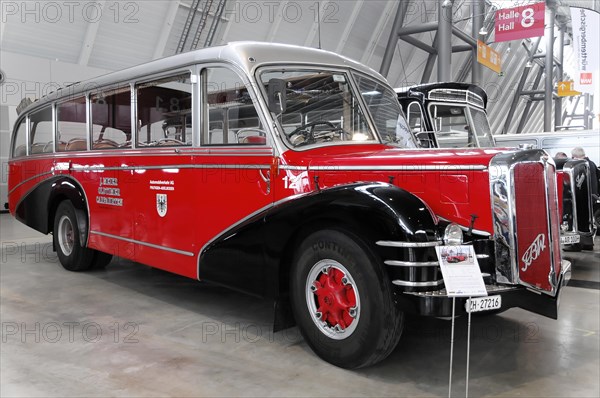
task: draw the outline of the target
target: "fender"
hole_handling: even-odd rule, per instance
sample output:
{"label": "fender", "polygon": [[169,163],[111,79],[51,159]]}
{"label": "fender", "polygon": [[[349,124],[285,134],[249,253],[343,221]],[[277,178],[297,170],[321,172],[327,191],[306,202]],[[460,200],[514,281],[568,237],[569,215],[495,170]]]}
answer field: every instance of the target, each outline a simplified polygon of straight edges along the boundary
{"label": "fender", "polygon": [[67,199],[71,201],[75,209],[80,235],[80,241],[83,246],[87,241],[88,230],[87,225],[87,202],[82,188],[77,181],[72,178],[64,176],[56,176],[47,179],[39,183],[25,195],[17,205],[15,213],[15,217],[20,221],[32,228],[44,234],[52,233],[54,217],[54,213],[60,202]]}
{"label": "fender", "polygon": [[325,189],[298,197],[289,198],[257,214],[228,230],[202,249],[199,258],[198,278],[224,285],[231,288],[262,297],[276,298],[287,294],[287,270],[291,264],[295,248],[307,234],[322,227],[336,227],[343,228],[359,236],[374,247],[377,240],[427,241],[436,235],[436,221],[429,209],[418,197],[395,186],[383,183],[357,183]]}

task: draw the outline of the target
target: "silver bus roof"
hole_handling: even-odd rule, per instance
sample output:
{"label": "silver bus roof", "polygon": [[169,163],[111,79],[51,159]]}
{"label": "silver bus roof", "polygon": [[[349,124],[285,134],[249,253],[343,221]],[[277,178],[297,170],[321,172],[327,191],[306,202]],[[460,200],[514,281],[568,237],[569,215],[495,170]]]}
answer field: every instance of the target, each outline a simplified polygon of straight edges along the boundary
{"label": "silver bus roof", "polygon": [[293,45],[262,42],[241,41],[239,42],[232,42],[225,45],[206,48],[166,57],[104,75],[63,87],[42,97],[22,111],[28,112],[52,102],[65,98],[83,94],[96,88],[115,84],[129,82],[147,76],[167,71],[175,68],[202,63],[213,62],[227,62],[233,64],[251,76],[256,68],[267,65],[284,64],[288,65],[295,64],[329,66],[333,67],[352,68],[385,81],[384,77],[374,70],[360,63],[329,51]]}

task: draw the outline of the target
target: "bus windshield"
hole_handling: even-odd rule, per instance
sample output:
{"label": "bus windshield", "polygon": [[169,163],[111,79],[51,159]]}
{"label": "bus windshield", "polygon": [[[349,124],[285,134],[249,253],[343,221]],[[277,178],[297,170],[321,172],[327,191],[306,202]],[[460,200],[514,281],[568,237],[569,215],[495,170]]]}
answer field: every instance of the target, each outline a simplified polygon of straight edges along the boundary
{"label": "bus windshield", "polygon": [[[322,70],[291,70],[287,68],[275,70],[271,69],[260,73],[260,81],[268,93],[269,85],[277,81],[285,86],[285,93],[282,106],[283,112],[275,116],[283,132],[283,137],[287,144],[293,148],[311,146],[388,142],[396,143],[407,142],[414,143],[413,138],[407,127],[402,129],[402,134],[397,134],[398,125],[407,126],[401,110],[392,90],[370,78],[358,76],[358,84],[362,95],[374,120],[375,127],[378,131],[379,135],[371,129],[366,116],[366,111],[361,107],[360,102],[350,83],[348,74],[343,72]],[[397,137],[405,137],[408,132],[408,139],[401,140]]]}

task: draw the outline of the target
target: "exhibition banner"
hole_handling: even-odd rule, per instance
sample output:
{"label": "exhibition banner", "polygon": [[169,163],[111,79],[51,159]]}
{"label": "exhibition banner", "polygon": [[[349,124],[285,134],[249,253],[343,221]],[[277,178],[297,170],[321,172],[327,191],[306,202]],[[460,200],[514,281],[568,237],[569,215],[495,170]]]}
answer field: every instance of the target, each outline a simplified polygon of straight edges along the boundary
{"label": "exhibition banner", "polygon": [[495,20],[495,42],[499,42],[523,39],[527,38],[543,36],[545,27],[545,2],[541,2],[513,8],[501,9],[496,11]]}
{"label": "exhibition banner", "polygon": [[573,46],[577,59],[577,67],[578,73],[574,78],[574,89],[583,93],[588,93],[593,94],[595,89],[599,83],[600,64],[598,46],[598,40],[600,37],[600,14],[592,10],[575,7],[571,7],[571,14],[573,33]]}

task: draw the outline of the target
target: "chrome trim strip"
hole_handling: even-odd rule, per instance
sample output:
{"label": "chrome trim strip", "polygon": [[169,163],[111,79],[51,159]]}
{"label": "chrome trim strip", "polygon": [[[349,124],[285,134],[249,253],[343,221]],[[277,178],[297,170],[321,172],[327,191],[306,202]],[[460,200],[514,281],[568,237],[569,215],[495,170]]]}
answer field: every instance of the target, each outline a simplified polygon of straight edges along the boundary
{"label": "chrome trim strip", "polygon": [[407,261],[391,260],[385,260],[384,262],[385,264],[390,266],[407,267],[426,267],[439,266],[439,262],[437,261],[421,262]]}
{"label": "chrome trim strip", "polygon": [[300,171],[308,171],[310,167],[306,166],[297,166],[285,165],[281,165],[280,164],[279,169],[283,170]]}
{"label": "chrome trim strip", "polygon": [[[100,157],[104,159],[109,158],[138,157],[161,157],[165,156],[174,157],[185,156],[210,157],[255,157],[274,156],[272,151],[264,152],[253,151],[237,152],[195,152],[202,148],[178,147],[147,147],[141,148],[106,149],[85,151],[62,152],[31,154],[26,158],[44,159],[42,158],[61,159],[66,158],[72,160],[79,158],[95,158]],[[17,161],[26,160],[25,156],[11,159]],[[244,147],[244,149],[252,149],[250,148]]]}
{"label": "chrome trim strip", "polygon": [[190,252],[158,245],[145,242],[128,238],[126,238],[106,233],[97,231],[90,231],[90,233],[127,242],[162,250],[191,257],[193,257],[195,253]]}
{"label": "chrome trim strip", "polygon": [[408,166],[399,165],[397,166],[340,166],[332,165],[330,166],[309,166],[309,171],[368,171],[372,170],[377,171],[479,171],[486,170],[488,166],[480,165],[430,165]]}
{"label": "chrome trim strip", "polygon": [[444,244],[440,239],[439,241],[421,242],[413,242],[391,241],[378,241],[375,243],[379,246],[392,247],[430,247],[440,246]]}
{"label": "chrome trim strip", "polygon": [[24,180],[19,183],[9,191],[8,191],[7,195],[9,195],[22,185],[33,180],[37,178],[51,174],[55,174],[53,170],[50,171],[38,174],[34,176],[28,178]]}
{"label": "chrome trim strip", "polygon": [[[571,231],[566,231],[574,233],[578,230],[578,222],[577,211],[575,203],[575,199],[576,200],[573,187],[575,186],[575,178],[573,174],[573,169],[566,164],[565,164],[562,171],[566,174],[569,179],[571,193],[572,211],[573,211],[572,218],[572,227]],[[564,196],[564,190],[563,193]]]}
{"label": "chrome trim strip", "polygon": [[443,279],[441,280],[433,281],[419,282],[415,282],[400,280],[393,280],[392,282],[393,284],[398,286],[415,287],[421,287],[438,286],[444,283]]}
{"label": "chrome trim strip", "polygon": [[104,171],[127,170],[148,170],[171,169],[245,169],[243,170],[250,169],[269,169],[272,165],[262,164],[264,165],[256,164],[226,164],[222,165],[216,164],[173,164],[171,165],[134,166],[124,166],[120,167],[104,166],[85,166],[75,165],[71,167],[71,170],[80,171],[91,171],[100,170]]}
{"label": "chrome trim strip", "polygon": [[[440,289],[432,291],[410,292],[402,292],[406,294],[418,296],[433,297],[438,297],[443,298],[447,297],[447,292],[445,288]],[[519,288],[518,287],[498,285],[485,285],[487,293],[496,293],[515,290]]]}
{"label": "chrome trim strip", "polygon": [[[471,232],[476,234],[485,236],[489,237],[493,235],[488,232],[482,230],[472,229]],[[439,218],[438,219],[446,222],[451,223],[452,221],[438,215],[435,215]],[[469,231],[469,228],[456,223],[463,231]]]}
{"label": "chrome trim strip", "polygon": [[[555,246],[551,212],[551,205],[550,200],[553,200],[558,213],[559,208],[558,201],[556,171],[556,167],[554,162],[550,163],[544,160],[544,178],[546,197],[546,205],[547,225],[548,241],[550,249],[550,254],[551,270],[548,276],[548,279],[551,286],[551,292],[543,291],[543,292],[555,296],[558,289],[558,277],[556,270],[559,265],[555,263],[555,256],[556,246],[558,246],[558,255],[561,259],[560,236],[561,215],[556,213],[557,221],[557,226],[558,244]],[[554,177],[554,188],[553,192],[550,192],[550,188],[549,179]]]}

